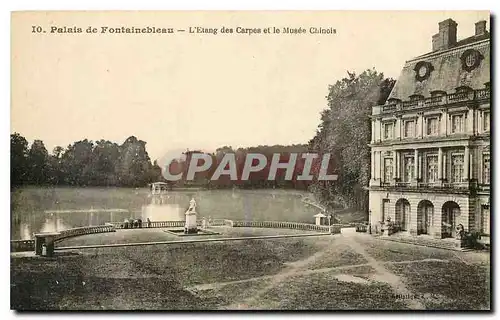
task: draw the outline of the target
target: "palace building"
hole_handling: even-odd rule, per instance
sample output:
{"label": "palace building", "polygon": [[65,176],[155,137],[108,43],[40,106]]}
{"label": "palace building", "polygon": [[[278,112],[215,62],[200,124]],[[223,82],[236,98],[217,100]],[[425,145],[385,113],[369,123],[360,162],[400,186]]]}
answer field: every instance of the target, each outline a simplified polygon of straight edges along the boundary
{"label": "palace building", "polygon": [[369,188],[369,221],[372,232],[379,232],[390,220],[397,233],[416,236],[425,235],[439,239],[456,237],[457,228],[463,228],[465,232],[479,232],[485,237],[490,236],[490,35],[486,28],[486,20],[475,23],[475,35],[457,42],[457,23],[450,18],[439,23],[439,32],[432,36],[432,52],[414,58],[406,62],[385,105],[373,106],[371,120],[372,124],[371,153],[371,176]]}

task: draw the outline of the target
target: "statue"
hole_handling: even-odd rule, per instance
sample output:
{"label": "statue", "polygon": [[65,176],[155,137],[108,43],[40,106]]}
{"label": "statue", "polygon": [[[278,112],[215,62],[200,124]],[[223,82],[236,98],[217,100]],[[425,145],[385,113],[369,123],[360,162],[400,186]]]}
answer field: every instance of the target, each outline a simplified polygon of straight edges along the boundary
{"label": "statue", "polygon": [[461,240],[465,238],[465,234],[464,227],[462,224],[459,224],[456,229],[457,232],[456,237],[457,240]]}
{"label": "statue", "polygon": [[185,233],[196,233],[198,232],[196,218],[196,201],[192,198],[189,203],[189,207],[185,213],[186,219],[184,230]]}
{"label": "statue", "polygon": [[195,200],[193,199],[195,198],[191,198],[190,202],[189,203],[189,207],[187,211],[190,212],[196,212],[196,206],[197,204]]}

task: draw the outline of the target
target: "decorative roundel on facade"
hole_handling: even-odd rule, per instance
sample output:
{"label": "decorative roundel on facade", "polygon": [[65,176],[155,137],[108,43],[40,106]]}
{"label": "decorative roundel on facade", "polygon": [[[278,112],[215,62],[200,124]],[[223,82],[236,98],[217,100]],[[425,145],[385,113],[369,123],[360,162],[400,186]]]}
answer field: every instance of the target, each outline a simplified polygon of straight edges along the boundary
{"label": "decorative roundel on facade", "polygon": [[422,81],[427,79],[430,75],[434,68],[431,63],[424,61],[419,61],[415,66],[414,70],[416,73],[416,80],[418,81]]}
{"label": "decorative roundel on facade", "polygon": [[464,70],[469,72],[473,70],[479,66],[481,62],[482,59],[484,58],[480,52],[476,50],[472,49],[468,49],[461,55],[462,67]]}

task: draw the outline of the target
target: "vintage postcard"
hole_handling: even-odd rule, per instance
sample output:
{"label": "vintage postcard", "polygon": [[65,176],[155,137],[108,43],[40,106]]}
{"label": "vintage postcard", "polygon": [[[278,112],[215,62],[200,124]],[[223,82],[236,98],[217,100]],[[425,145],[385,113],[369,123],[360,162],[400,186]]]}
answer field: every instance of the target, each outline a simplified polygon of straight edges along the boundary
{"label": "vintage postcard", "polygon": [[16,311],[101,310],[330,310],[334,311],[395,310],[491,310],[490,217],[491,146],[490,39],[490,12],[480,11],[18,11],[11,15],[11,198],[10,307]]}

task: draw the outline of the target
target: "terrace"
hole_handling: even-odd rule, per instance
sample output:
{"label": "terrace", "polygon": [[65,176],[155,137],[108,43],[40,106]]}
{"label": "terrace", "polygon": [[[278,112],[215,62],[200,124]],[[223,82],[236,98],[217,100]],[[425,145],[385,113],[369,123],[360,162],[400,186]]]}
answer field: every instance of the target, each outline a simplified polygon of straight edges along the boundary
{"label": "terrace", "polygon": [[373,107],[373,115],[384,113],[393,113],[393,112],[410,110],[428,108],[436,107],[453,104],[475,101],[484,101],[490,99],[490,88],[488,87],[481,89],[473,90],[469,88],[460,87],[462,88],[457,88],[457,92],[448,94],[443,92],[439,95],[425,98],[422,96],[416,96],[412,99],[407,101],[403,101],[396,99],[391,99],[387,104]]}

